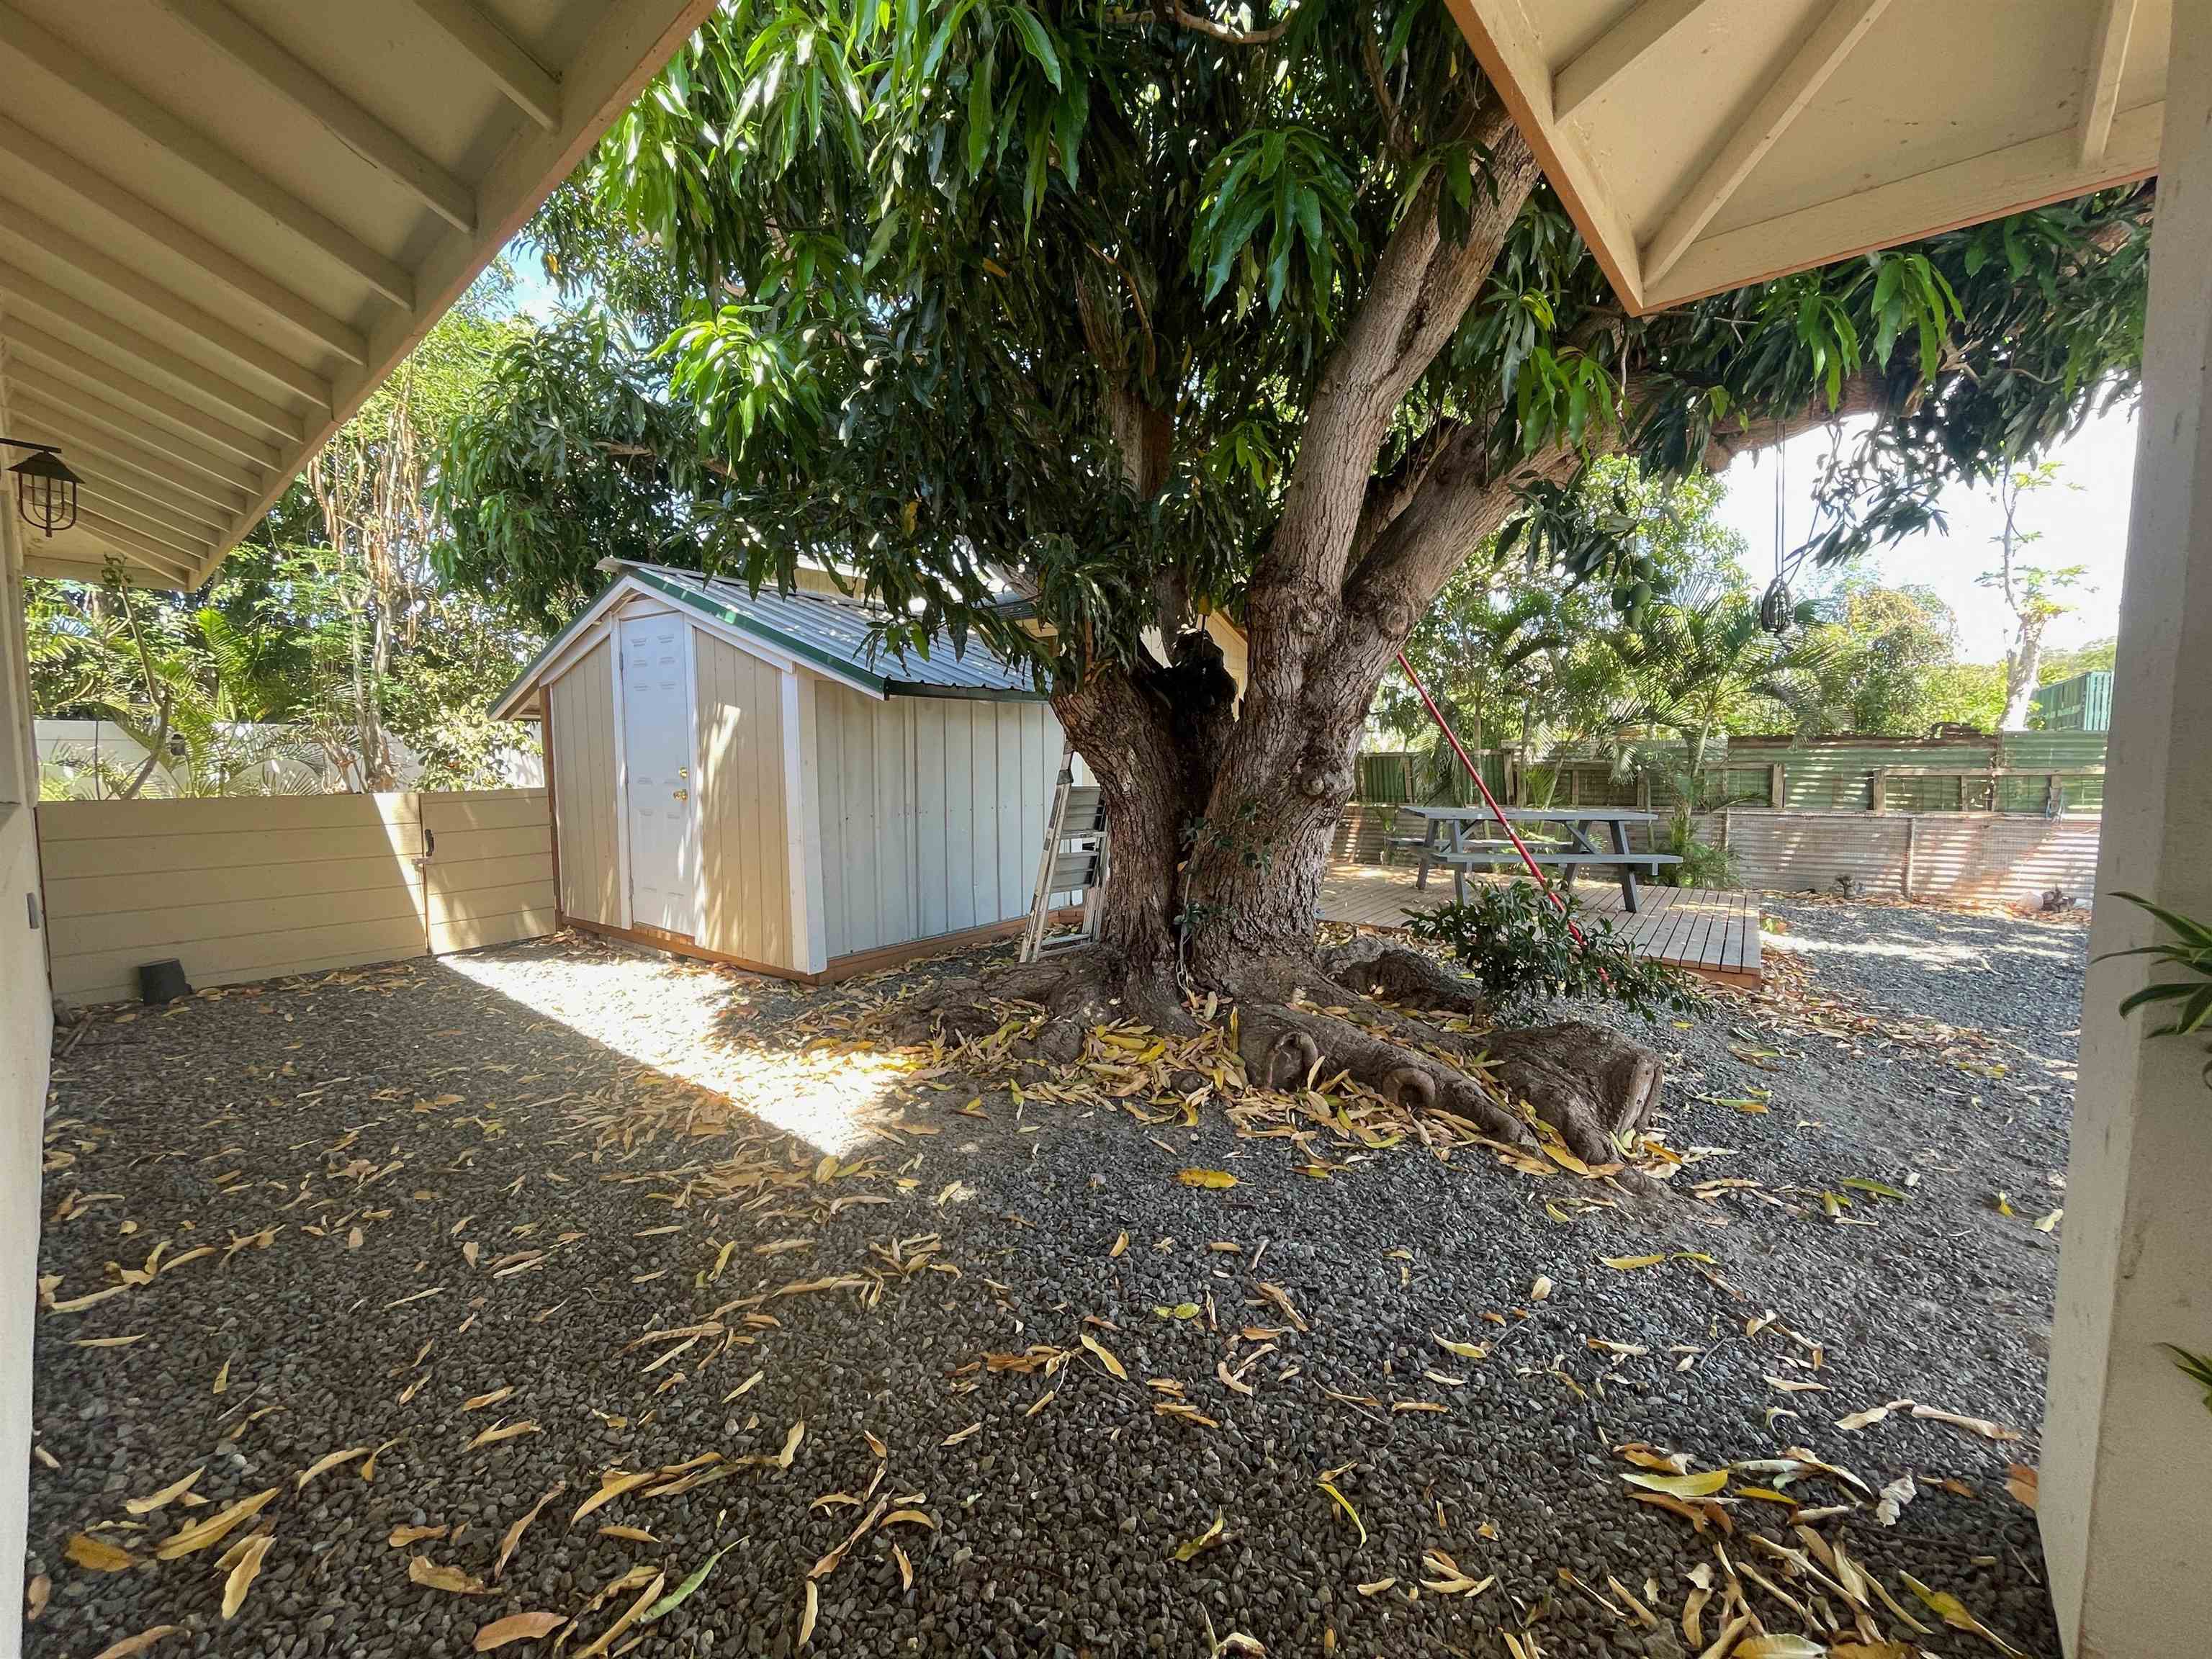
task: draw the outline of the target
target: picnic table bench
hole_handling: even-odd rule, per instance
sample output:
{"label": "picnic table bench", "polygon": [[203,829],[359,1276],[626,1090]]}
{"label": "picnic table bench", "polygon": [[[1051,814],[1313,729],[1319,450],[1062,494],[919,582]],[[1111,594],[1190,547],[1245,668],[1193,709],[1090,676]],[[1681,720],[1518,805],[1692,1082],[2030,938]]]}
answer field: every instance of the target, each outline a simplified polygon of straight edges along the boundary
{"label": "picnic table bench", "polygon": [[[1548,827],[1552,834],[1528,842],[1528,854],[1536,864],[1561,869],[1562,884],[1571,889],[1581,866],[1607,866],[1617,870],[1626,909],[1633,915],[1639,908],[1635,870],[1644,866],[1656,879],[1660,866],[1680,863],[1678,855],[1630,851],[1627,825],[1656,823],[1659,815],[1648,811],[1576,805],[1560,808],[1506,808],[1502,814],[1510,823]],[[1397,811],[1423,821],[1416,888],[1424,890],[1432,866],[1451,870],[1456,899],[1465,902],[1465,874],[1470,870],[1518,862],[1519,855],[1510,841],[1468,840],[1468,831],[1494,822],[1487,809],[1401,805]],[[1593,826],[1607,826],[1613,848],[1601,850],[1590,837]],[[1393,838],[1395,842],[1411,842],[1411,836]]]}

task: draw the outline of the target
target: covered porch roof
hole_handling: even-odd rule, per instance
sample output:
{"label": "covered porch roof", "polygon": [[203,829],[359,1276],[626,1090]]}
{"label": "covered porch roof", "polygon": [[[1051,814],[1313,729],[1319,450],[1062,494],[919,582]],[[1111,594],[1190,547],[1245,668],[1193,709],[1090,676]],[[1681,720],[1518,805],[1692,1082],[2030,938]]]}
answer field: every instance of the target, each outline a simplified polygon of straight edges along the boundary
{"label": "covered porch roof", "polygon": [[33,574],[93,578],[113,553],[146,585],[189,589],[204,580],[325,441],[477,276],[710,10],[713,0],[0,0],[0,413],[8,436],[53,443],[82,481],[77,525],[47,538],[24,526],[24,569]]}
{"label": "covered porch roof", "polygon": [[1466,34],[1622,300],[1638,313],[2150,174],[2159,167],[2172,0],[1451,0]]}

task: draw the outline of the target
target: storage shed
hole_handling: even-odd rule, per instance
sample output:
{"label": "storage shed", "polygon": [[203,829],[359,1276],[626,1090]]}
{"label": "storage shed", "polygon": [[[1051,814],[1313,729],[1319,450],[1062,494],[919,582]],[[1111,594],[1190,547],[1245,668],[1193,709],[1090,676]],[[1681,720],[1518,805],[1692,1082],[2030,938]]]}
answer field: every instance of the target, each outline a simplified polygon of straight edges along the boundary
{"label": "storage shed", "polygon": [[840,596],[761,590],[669,567],[609,562],[613,581],[493,706],[495,717],[542,720],[561,921],[571,925],[787,977],[834,980],[915,954],[1018,931],[1028,912],[1063,743],[1059,724],[1026,674],[972,642],[960,653],[941,635],[925,655],[883,647],[868,610]]}

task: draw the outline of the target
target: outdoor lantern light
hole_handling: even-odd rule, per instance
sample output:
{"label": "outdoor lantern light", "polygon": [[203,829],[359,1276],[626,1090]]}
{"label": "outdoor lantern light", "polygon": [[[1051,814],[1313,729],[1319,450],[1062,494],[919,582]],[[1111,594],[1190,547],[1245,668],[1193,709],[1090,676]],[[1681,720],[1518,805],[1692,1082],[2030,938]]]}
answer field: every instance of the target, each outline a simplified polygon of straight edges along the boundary
{"label": "outdoor lantern light", "polygon": [[24,520],[40,528],[47,537],[75,526],[78,514],[78,477],[61,459],[54,446],[0,438],[0,444],[32,450],[33,453],[9,469],[15,477],[18,511]]}

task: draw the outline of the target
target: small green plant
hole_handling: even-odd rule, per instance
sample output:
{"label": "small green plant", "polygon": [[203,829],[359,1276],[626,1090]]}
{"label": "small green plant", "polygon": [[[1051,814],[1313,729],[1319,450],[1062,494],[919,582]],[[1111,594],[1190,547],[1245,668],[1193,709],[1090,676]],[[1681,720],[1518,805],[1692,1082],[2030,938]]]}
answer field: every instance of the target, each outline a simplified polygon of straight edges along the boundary
{"label": "small green plant", "polygon": [[2171,1344],[2163,1344],[2174,1357],[2174,1365],[2205,1390],[2203,1402],[2208,1411],[2212,1411],[2212,1356],[2191,1352]]}
{"label": "small green plant", "polygon": [[[2153,1033],[2159,1036],[2196,1034],[2212,1022],[2212,927],[2191,920],[2133,893],[2120,892],[2114,895],[2140,907],[2163,924],[2176,937],[2172,940],[2106,954],[2099,958],[2148,955],[2188,975],[2180,980],[2154,982],[2128,995],[2118,1010],[2124,1018],[2140,1007],[2156,1003],[2179,1003],[2172,1019]],[[2208,1085],[2212,1085],[2212,1060],[2208,1060],[2203,1073]]]}
{"label": "small green plant", "polygon": [[1663,868],[1665,879],[1678,888],[1732,889],[1740,885],[1732,852],[1700,836],[1687,799],[1677,803],[1665,827],[1661,850],[1675,855],[1680,862]]}
{"label": "small green plant", "polygon": [[[1451,904],[1414,916],[1407,926],[1413,936],[1446,945],[1476,980],[1494,1012],[1504,1020],[1527,1017],[1550,998],[1607,1000],[1653,1022],[1663,1014],[1688,1012],[1698,1006],[1683,975],[1662,964],[1636,956],[1628,939],[1606,920],[1584,913],[1567,894],[1565,915],[1532,882],[1485,884],[1472,902]],[[1571,917],[1584,935],[1578,945],[1569,926]]]}

